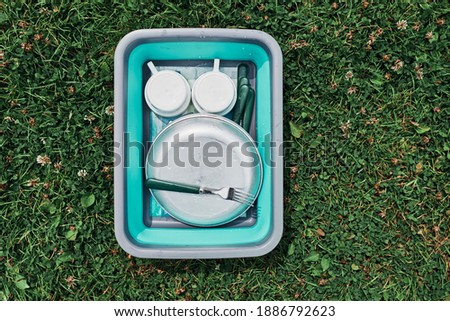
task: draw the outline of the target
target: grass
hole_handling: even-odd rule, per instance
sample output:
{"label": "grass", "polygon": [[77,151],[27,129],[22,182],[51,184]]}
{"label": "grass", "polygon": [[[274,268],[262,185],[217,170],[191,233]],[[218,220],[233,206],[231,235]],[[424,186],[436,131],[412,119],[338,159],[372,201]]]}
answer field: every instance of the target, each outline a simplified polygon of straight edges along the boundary
{"label": "grass", "polygon": [[[307,1],[282,1],[266,3],[181,1],[103,5],[100,0],[86,3],[66,2],[62,5],[33,4],[8,2],[2,4],[1,25],[2,84],[0,138],[1,152],[0,185],[0,300],[392,300],[450,300],[449,266],[450,188],[449,23],[449,10],[446,2],[414,4],[367,4],[360,2],[317,4]],[[195,27],[257,28],[273,35],[281,46],[284,56],[285,139],[290,142],[285,157],[288,166],[285,172],[285,231],[282,241],[274,251],[262,258],[215,260],[146,260],[129,257],[116,243],[113,227],[112,137],[113,116],[105,112],[113,103],[113,56],[116,43],[127,33],[138,28]]]}

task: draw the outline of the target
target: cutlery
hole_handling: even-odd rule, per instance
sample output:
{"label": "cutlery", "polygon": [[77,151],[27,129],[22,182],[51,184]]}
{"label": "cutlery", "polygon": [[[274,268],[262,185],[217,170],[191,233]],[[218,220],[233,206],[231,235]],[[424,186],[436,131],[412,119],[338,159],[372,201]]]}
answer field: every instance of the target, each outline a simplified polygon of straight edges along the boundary
{"label": "cutlery", "polygon": [[147,188],[152,189],[169,191],[185,193],[198,194],[211,194],[219,196],[226,200],[231,200],[249,206],[253,206],[254,199],[254,195],[243,191],[241,189],[232,187],[225,187],[218,189],[209,188],[192,185],[176,182],[161,180],[153,178],[150,178],[146,180],[145,184]]}

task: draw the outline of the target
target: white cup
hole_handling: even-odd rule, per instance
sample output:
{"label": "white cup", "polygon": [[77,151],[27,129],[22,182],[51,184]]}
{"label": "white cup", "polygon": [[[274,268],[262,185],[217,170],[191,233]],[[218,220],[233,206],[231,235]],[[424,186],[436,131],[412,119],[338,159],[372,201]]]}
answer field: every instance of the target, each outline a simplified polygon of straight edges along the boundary
{"label": "white cup", "polygon": [[144,94],[145,99],[150,108],[157,114],[164,117],[173,117],[182,114],[187,108],[189,106],[191,95],[190,87],[188,81],[180,74],[174,71],[170,70],[157,71],[153,63],[150,61],[147,65],[151,71],[152,75],[145,85]]}
{"label": "white cup", "polygon": [[202,74],[195,82],[192,87],[192,102],[197,111],[201,113],[210,113],[220,115],[225,115],[233,108],[237,98],[237,93],[236,86],[231,78],[227,75],[219,71],[220,59],[214,59],[214,64],[213,71]]}

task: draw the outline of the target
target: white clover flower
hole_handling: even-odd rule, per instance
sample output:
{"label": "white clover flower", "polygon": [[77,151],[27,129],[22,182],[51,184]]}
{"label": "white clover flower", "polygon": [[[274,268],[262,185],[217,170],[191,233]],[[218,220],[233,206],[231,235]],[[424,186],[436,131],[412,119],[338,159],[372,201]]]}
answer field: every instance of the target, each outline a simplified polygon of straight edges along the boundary
{"label": "white clover flower", "polygon": [[351,87],[349,87],[347,91],[348,94],[351,95],[356,93],[358,89],[356,88],[358,87],[353,86]]}
{"label": "white clover flower", "polygon": [[416,76],[417,79],[419,80],[423,79],[423,69],[420,65],[416,64],[414,69]]}
{"label": "white clover flower", "polygon": [[84,120],[89,121],[89,123],[93,123],[91,122],[94,121],[96,118],[92,115],[85,115],[84,118]]}
{"label": "white clover flower", "polygon": [[61,170],[63,166],[62,165],[61,161],[60,161],[54,164],[54,166],[55,170],[57,171]]}
{"label": "white clover flower", "polygon": [[403,61],[402,61],[399,59],[397,59],[391,67],[392,70],[397,71],[403,67],[404,65]]}
{"label": "white clover flower", "polygon": [[401,30],[405,30],[407,26],[408,25],[406,20],[402,20],[400,21],[399,21],[396,23],[397,29]]}
{"label": "white clover flower", "polygon": [[114,113],[114,105],[112,105],[108,106],[105,110],[105,113],[108,115],[113,115]]}
{"label": "white clover flower", "polygon": [[37,186],[39,182],[39,178],[34,178],[36,179],[32,179],[28,180],[26,186],[33,187]]}
{"label": "white clover flower", "polygon": [[47,164],[51,164],[51,161],[49,157],[45,155],[44,156],[38,155],[36,159],[37,163],[41,165],[42,166],[43,166]]}
{"label": "white clover flower", "polygon": [[79,170],[77,174],[79,177],[83,177],[83,178],[87,176],[88,174],[86,170],[84,169],[80,169],[82,170]]}

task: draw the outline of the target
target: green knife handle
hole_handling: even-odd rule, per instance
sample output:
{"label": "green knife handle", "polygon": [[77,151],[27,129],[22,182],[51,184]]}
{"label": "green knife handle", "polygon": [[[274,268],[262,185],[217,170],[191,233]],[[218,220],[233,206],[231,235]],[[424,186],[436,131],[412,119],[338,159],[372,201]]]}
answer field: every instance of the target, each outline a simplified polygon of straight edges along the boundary
{"label": "green knife handle", "polygon": [[248,93],[244,111],[243,115],[242,126],[243,127],[245,131],[249,132],[253,113],[255,97],[255,92],[251,87]]}
{"label": "green knife handle", "polygon": [[249,79],[245,77],[243,78],[239,78],[238,81],[238,91],[239,89],[242,85],[245,85],[250,86]]}
{"label": "green knife handle", "polygon": [[248,76],[249,68],[247,64],[239,64],[238,67],[238,81],[241,78],[248,78]]}
{"label": "green knife handle", "polygon": [[200,192],[200,187],[181,183],[162,180],[157,179],[153,178],[150,178],[146,180],[145,184],[147,188],[152,189],[169,191],[186,193],[199,194]]}
{"label": "green knife handle", "polygon": [[233,120],[234,122],[239,124],[242,115],[244,110],[249,90],[249,86],[245,85],[242,85],[238,90],[238,95],[235,107],[234,108]]}

